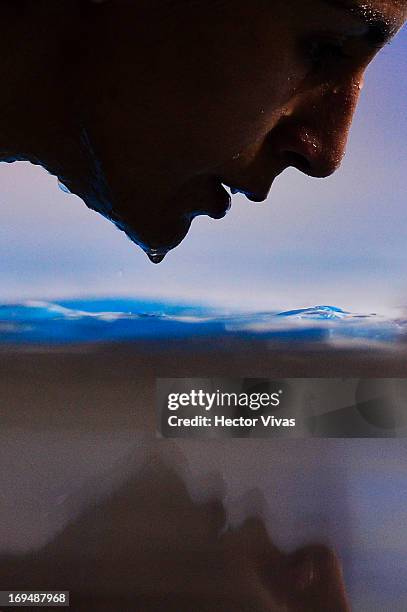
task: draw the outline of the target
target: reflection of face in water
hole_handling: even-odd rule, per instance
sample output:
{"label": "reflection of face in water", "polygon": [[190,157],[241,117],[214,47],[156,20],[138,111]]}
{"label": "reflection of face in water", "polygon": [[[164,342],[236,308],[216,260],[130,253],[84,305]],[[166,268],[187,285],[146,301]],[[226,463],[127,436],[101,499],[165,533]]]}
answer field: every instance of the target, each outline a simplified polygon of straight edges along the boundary
{"label": "reflection of face in water", "polygon": [[[30,576],[30,589],[57,590],[63,581],[64,589],[69,590],[71,607],[77,612],[131,610],[142,612],[311,612],[317,611],[348,612],[349,608],[345,592],[340,562],[332,550],[319,544],[308,545],[287,553],[280,550],[271,540],[261,519],[253,515],[237,528],[230,528],[222,501],[222,480],[215,474],[209,475],[207,482],[209,497],[201,503],[193,502],[185,486],[175,470],[161,464],[150,448],[148,465],[130,477],[106,499],[93,500],[82,513],[75,517],[44,546],[33,554],[0,556],[0,570],[3,582],[9,589],[20,590]],[[116,464],[113,474],[117,476],[124,466]],[[126,456],[126,470],[131,464],[131,456]],[[87,497],[94,484],[87,482]]]}
{"label": "reflection of face in water", "polygon": [[[245,193],[250,200],[264,201],[274,180],[286,167],[293,166],[312,176],[323,177],[335,171],[343,156],[348,130],[362,84],[363,72],[379,48],[402,25],[406,12],[405,0],[371,0],[368,4],[352,0],[224,0],[143,0],[67,1],[56,3],[45,0],[36,3],[16,2],[24,11],[9,8],[11,28],[24,26],[30,34],[23,59],[30,70],[30,82],[23,80],[25,117],[28,109],[30,128],[25,131],[28,144],[15,138],[10,155],[38,160],[59,176],[69,189],[82,197],[90,207],[104,213],[157,260],[184,238],[194,217],[202,214],[221,219],[229,208],[230,198],[222,184]],[[40,24],[38,39],[31,32]],[[27,110],[27,91],[31,105]]]}

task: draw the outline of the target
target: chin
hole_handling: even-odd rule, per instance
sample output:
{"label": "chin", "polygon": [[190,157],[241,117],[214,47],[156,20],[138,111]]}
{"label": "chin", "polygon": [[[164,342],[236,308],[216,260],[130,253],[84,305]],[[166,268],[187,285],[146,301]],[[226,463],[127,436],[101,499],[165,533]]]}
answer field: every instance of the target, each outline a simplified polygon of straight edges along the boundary
{"label": "chin", "polygon": [[[136,244],[145,252],[153,263],[158,263],[162,261],[167,253],[179,245],[186,236],[195,217],[205,215],[218,219],[222,218],[229,209],[231,200],[229,195],[221,185],[212,181],[206,181],[205,186],[199,185],[199,190],[195,184],[187,185],[174,196],[164,201],[145,198],[129,197],[121,198],[123,203],[120,207],[114,205],[106,215],[100,206],[89,206],[98,210],[108,218]],[[139,201],[143,201],[143,205],[133,205]]]}
{"label": "chin", "polygon": [[168,252],[178,246],[186,236],[190,228],[193,216],[184,215],[179,217],[170,217],[161,215],[154,223],[154,219],[145,220],[140,224],[134,224],[126,222],[114,216],[112,220],[119,229],[123,231],[131,241],[142,249],[153,263],[160,263]]}

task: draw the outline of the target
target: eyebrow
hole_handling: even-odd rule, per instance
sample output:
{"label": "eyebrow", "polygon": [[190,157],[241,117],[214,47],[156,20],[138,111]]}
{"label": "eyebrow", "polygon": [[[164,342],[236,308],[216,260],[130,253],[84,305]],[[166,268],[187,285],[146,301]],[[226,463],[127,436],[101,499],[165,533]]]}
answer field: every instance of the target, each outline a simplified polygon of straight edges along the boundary
{"label": "eyebrow", "polygon": [[390,40],[397,30],[395,22],[387,17],[379,10],[370,5],[364,4],[359,4],[352,0],[323,0],[323,2],[343,11],[347,12],[361,21],[367,26],[368,30],[365,37],[370,46],[374,47],[381,46]]}

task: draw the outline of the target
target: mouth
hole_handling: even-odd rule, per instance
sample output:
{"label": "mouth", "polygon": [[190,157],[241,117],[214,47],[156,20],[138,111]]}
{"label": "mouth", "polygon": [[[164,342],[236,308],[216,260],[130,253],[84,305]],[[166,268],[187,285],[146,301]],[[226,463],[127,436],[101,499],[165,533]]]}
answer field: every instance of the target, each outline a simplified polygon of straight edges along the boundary
{"label": "mouth", "polygon": [[224,217],[231,207],[231,197],[227,191],[219,178],[215,178],[211,183],[209,191],[202,203],[201,208],[198,201],[194,206],[193,210],[188,213],[191,219],[191,220],[200,215],[206,215],[214,219],[220,219]]}
{"label": "mouth", "polygon": [[194,219],[199,216],[208,216],[213,219],[222,219],[227,213],[231,206],[231,194],[242,194],[252,202],[261,202],[266,200],[271,184],[257,185],[256,191],[235,181],[228,181],[219,176],[206,177],[200,176],[182,187],[172,198],[163,202],[158,206],[153,202],[145,208],[146,214],[136,216],[112,214],[110,218],[118,228],[125,232],[132,242],[138,244],[147,255],[151,262],[157,264],[163,261],[168,252],[178,246],[186,236]]}

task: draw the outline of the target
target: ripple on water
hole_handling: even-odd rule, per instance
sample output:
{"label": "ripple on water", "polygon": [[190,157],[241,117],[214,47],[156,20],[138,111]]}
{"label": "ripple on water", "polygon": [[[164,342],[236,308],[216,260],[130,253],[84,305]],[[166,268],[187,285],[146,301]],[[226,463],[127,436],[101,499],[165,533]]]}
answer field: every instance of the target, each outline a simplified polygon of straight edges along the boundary
{"label": "ripple on water", "polygon": [[404,322],[383,317],[376,314],[355,314],[334,306],[323,305],[286,311],[238,313],[232,313],[194,305],[155,301],[110,298],[102,300],[75,300],[54,302],[36,301],[0,305],[0,343],[35,344],[87,343],[92,342],[121,342],[142,339],[192,338],[198,336],[219,337],[223,336],[298,342],[304,341],[345,342],[355,341],[389,343],[402,336],[406,327]]}

